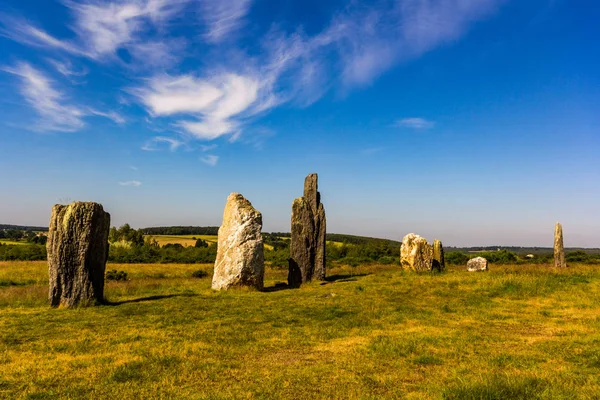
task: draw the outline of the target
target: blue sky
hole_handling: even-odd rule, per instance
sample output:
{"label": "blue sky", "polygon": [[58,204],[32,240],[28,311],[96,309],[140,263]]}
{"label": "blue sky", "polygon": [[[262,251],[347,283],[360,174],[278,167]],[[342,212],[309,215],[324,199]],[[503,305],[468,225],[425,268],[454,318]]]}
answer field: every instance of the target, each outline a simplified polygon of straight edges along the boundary
{"label": "blue sky", "polygon": [[226,196],[234,190],[243,194],[263,213],[264,231],[288,231],[292,199],[301,195],[304,175],[317,171],[328,218],[328,231],[399,239],[409,231],[452,245],[526,245],[551,246],[554,222],[563,222],[566,246],[600,247],[600,162],[597,154],[600,147],[600,5],[593,1],[539,0],[502,0],[290,1],[214,0],[28,1],[4,0],[0,16],[0,171],[0,223],[47,225],[52,204],[74,200],[100,201],[111,214],[115,226],[128,222],[136,227],[167,225],[219,225]]}

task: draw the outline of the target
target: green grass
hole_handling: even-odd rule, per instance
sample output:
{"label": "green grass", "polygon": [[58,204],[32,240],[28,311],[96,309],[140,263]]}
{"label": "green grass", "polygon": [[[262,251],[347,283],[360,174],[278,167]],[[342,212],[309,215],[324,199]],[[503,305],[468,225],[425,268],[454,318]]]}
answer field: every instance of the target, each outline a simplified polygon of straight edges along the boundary
{"label": "green grass", "polygon": [[[47,306],[47,270],[44,262],[0,262],[0,398],[45,399],[49,398],[130,399],[188,398],[195,399],[245,398],[278,399],[332,398],[493,399],[600,399],[600,269],[577,264],[561,272],[545,266],[491,266],[489,273],[468,273],[458,268],[439,275],[403,273],[393,266],[338,268],[330,271],[331,280],[325,284],[313,283],[296,290],[281,290],[286,272],[267,269],[265,293],[242,288],[219,293],[210,290],[211,265],[108,264],[107,269],[125,270],[131,279],[127,282],[107,282],[106,293],[111,305],[82,309],[52,309]],[[207,278],[192,278],[192,272],[202,268],[210,274]]]}

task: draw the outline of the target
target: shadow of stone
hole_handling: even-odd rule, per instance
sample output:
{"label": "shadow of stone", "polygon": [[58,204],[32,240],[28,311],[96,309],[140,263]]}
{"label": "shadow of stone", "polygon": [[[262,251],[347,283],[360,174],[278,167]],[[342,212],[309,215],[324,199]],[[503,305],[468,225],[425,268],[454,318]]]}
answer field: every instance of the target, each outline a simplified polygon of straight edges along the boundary
{"label": "shadow of stone", "polygon": [[291,289],[294,287],[290,287],[288,284],[280,282],[281,283],[276,283],[274,286],[262,288],[262,292],[264,292],[268,293]]}
{"label": "shadow of stone", "polygon": [[363,274],[340,274],[328,276],[324,279],[327,281],[322,284],[332,283],[336,283],[349,282],[357,281],[359,277],[362,277],[370,275],[365,273]]}
{"label": "shadow of stone", "polygon": [[134,303],[138,303],[142,302],[159,300],[177,297],[191,297],[198,296],[195,294],[173,294],[169,295],[157,295],[128,300],[114,302],[110,301],[106,301],[101,305],[112,306],[118,306],[123,304]]}

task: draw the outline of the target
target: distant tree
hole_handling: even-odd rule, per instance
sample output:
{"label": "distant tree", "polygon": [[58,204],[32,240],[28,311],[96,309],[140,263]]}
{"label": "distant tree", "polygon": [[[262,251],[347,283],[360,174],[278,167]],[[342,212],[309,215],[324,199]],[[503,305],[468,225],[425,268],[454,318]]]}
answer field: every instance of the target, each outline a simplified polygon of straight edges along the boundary
{"label": "distant tree", "polygon": [[194,247],[199,248],[208,247],[208,243],[205,241],[201,239],[197,239],[195,243]]}

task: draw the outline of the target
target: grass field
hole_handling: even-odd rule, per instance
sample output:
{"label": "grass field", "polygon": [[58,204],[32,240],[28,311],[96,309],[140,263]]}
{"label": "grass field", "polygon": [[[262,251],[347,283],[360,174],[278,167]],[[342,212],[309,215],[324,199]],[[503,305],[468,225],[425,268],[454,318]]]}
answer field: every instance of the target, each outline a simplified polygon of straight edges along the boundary
{"label": "grass field", "polygon": [[47,275],[45,262],[0,262],[0,398],[51,399],[55,398],[124,399],[316,398],[503,399],[600,399],[600,269],[577,265],[561,272],[544,266],[492,266],[489,273],[467,273],[460,267],[439,275],[405,274],[392,265],[333,269],[327,284],[311,283],[297,290],[288,290],[280,284],[287,277],[284,271],[267,270],[265,292],[242,289],[219,292],[210,291],[210,278],[190,278],[192,272],[201,268],[211,273],[211,265],[108,265],[108,269],[127,270],[131,279],[127,282],[107,282],[106,293],[111,305],[82,309],[51,309],[46,305]]}

